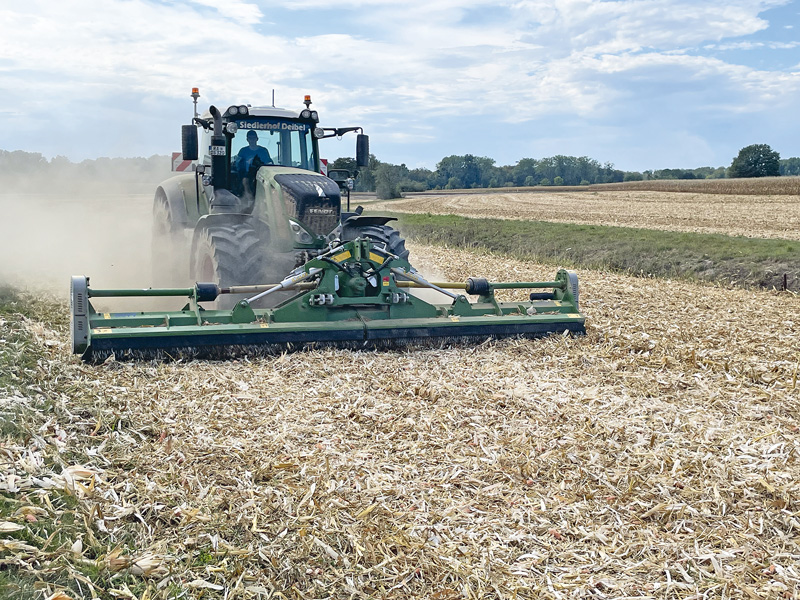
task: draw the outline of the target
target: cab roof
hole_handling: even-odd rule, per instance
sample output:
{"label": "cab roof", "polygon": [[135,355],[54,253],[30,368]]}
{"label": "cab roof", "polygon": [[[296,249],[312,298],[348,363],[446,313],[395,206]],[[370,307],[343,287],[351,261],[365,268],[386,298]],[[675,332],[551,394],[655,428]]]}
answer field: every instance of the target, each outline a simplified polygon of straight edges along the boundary
{"label": "cab roof", "polygon": [[[294,111],[288,109],[273,107],[248,107],[249,117],[276,117],[294,119],[299,118],[300,110]],[[211,120],[212,116],[209,110],[206,110],[200,118]],[[224,114],[228,107],[219,110]],[[232,117],[223,117],[224,118],[230,119]]]}
{"label": "cab roof", "polygon": [[248,109],[251,116],[266,116],[290,118],[299,118],[300,111],[294,111],[286,109],[273,107],[252,107]]}

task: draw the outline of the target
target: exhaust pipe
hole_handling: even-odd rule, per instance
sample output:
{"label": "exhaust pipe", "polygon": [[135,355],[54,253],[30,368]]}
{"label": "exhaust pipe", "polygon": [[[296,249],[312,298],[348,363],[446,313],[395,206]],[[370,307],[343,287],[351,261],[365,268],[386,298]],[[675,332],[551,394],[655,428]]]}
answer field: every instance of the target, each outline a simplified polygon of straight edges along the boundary
{"label": "exhaust pipe", "polygon": [[211,145],[210,150],[212,165],[212,184],[215,189],[229,189],[227,166],[228,162],[226,154],[226,139],[222,125],[222,116],[218,109],[212,105],[209,110],[213,118],[214,126],[214,131],[211,137]]}

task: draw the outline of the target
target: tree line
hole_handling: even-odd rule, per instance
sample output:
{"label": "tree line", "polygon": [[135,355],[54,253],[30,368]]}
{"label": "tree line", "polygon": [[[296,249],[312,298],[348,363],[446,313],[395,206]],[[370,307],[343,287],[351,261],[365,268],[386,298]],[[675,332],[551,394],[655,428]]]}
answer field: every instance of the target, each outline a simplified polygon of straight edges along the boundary
{"label": "tree line", "polygon": [[[768,145],[758,144],[743,148],[728,167],[702,167],[691,169],[668,169],[637,171],[625,171],[616,169],[612,162],[601,163],[593,158],[559,155],[539,159],[523,158],[513,165],[498,166],[493,159],[469,154],[447,156],[437,163],[435,170],[424,168],[409,169],[405,164],[397,165],[381,161],[371,154],[368,167],[361,169],[356,182],[356,191],[373,191],[381,198],[400,197],[404,192],[449,189],[551,186],[573,186],[659,179],[708,179],[789,175],[800,176],[800,158],[781,159]],[[357,171],[354,159],[345,157],[334,160],[330,167]]]}
{"label": "tree line", "polygon": [[[766,144],[755,144],[741,149],[729,167],[702,167],[691,169],[667,169],[638,171],[622,171],[609,162],[603,163],[591,158],[560,155],[538,159],[523,158],[513,165],[498,166],[494,159],[467,154],[446,156],[438,162],[435,169],[420,168],[410,169],[404,164],[397,165],[379,160],[375,155],[371,155],[368,167],[357,170],[354,158],[337,158],[329,167],[358,171],[355,190],[374,192],[381,198],[399,197],[403,192],[450,189],[549,186],[573,186],[657,179],[712,179],[733,177],[800,176],[800,157],[783,159]],[[61,155],[49,160],[40,153],[0,150],[0,182],[4,189],[37,192],[95,189],[99,192],[112,185],[132,193],[145,193],[171,174],[171,157],[164,155],[154,155],[147,158],[106,158],[90,159],[75,163]]]}
{"label": "tree line", "polygon": [[68,191],[85,191],[102,192],[113,186],[116,191],[126,191],[130,193],[140,193],[151,192],[158,183],[171,175],[171,157],[164,155],[154,155],[147,158],[106,158],[88,159],[76,163],[63,156],[57,156],[49,160],[40,153],[0,150],[0,183],[2,189],[20,192],[49,193],[56,193]]}

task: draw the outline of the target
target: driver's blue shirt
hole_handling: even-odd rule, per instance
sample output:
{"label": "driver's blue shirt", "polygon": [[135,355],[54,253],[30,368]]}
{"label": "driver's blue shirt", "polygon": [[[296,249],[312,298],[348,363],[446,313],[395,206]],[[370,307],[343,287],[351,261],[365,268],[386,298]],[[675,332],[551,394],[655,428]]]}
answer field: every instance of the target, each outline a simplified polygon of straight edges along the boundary
{"label": "driver's blue shirt", "polygon": [[236,162],[236,170],[240,173],[246,174],[256,156],[260,159],[263,164],[271,164],[272,160],[267,149],[261,146],[257,146],[256,149],[251,149],[249,145],[240,149],[237,155]]}

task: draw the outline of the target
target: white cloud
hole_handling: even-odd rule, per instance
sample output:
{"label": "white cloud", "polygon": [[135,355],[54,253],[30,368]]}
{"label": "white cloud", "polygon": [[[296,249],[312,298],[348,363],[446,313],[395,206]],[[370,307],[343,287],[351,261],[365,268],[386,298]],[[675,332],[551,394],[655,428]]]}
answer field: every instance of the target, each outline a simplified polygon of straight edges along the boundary
{"label": "white cloud", "polygon": [[714,45],[707,45],[703,47],[708,50],[718,50],[722,51],[737,50],[757,50],[762,49],[781,50],[792,49],[800,47],[800,42],[751,42],[738,42]]}
{"label": "white cloud", "polygon": [[[409,0],[403,4],[386,0],[278,0],[269,3],[244,0],[197,0],[167,4],[145,0],[107,1],[101,13],[93,0],[33,1],[0,10],[0,90],[9,104],[29,106],[40,114],[57,110],[73,113],[99,103],[123,110],[134,97],[151,110],[188,103],[188,88],[199,85],[205,101],[269,103],[274,88],[280,105],[294,106],[305,93],[311,93],[325,120],[361,124],[399,144],[415,138],[405,132],[428,128],[439,118],[463,118],[465,123],[486,117],[513,122],[542,119],[624,122],[626,117],[658,109],[694,115],[710,109],[720,114],[790,105],[800,94],[797,72],[765,72],[702,55],[712,50],[772,51],[799,47],[799,42],[766,42],[745,38],[769,26],[760,14],[784,1],[597,0]],[[293,20],[267,27],[266,21],[288,16]]]}
{"label": "white cloud", "polygon": [[243,24],[255,24],[260,22],[263,18],[263,14],[256,3],[245,0],[189,0],[194,4],[212,8],[217,12],[220,17],[232,19]]}

